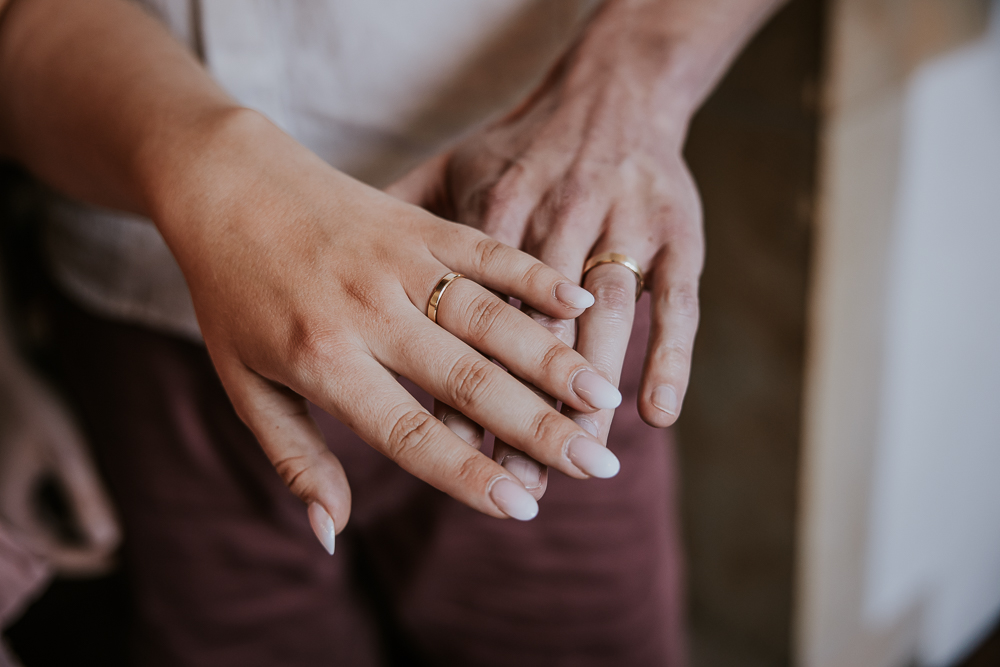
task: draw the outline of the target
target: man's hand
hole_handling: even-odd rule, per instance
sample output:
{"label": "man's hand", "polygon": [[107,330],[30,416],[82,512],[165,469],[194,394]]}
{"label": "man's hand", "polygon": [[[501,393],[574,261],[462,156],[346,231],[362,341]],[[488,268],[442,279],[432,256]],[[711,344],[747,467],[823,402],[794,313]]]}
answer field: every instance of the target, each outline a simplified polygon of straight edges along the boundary
{"label": "man's hand", "polygon": [[[121,537],[114,511],[87,453],[79,432],[65,407],[50,390],[28,371],[5,363],[0,370],[0,517],[24,547],[42,558],[57,571],[72,574],[90,574],[105,571],[113,562],[112,557]],[[51,489],[59,489],[67,505],[68,516],[56,517],[46,506],[41,495],[46,485]]]}
{"label": "man's hand", "polygon": [[[745,2],[674,0],[641,3],[618,0],[603,5],[575,46],[563,57],[537,91],[510,114],[413,171],[387,191],[446,217],[479,228],[504,243],[521,248],[578,282],[587,258],[607,252],[626,254],[639,262],[652,295],[652,328],[639,399],[639,412],[651,426],[666,427],[676,421],[687,386],[698,317],[698,284],[704,253],[699,194],[681,155],[689,118],[743,41],[776,3],[772,0]],[[613,383],[618,383],[634,312],[636,278],[626,267],[606,263],[589,271],[582,286],[596,296],[596,304],[579,318],[575,339],[576,349]],[[544,489],[544,472],[525,464],[524,456],[501,444],[495,458],[513,461],[524,482],[539,480],[536,496]],[[610,409],[587,415],[566,410],[582,427],[606,440],[613,413]],[[574,340],[572,325],[531,314],[568,343]],[[441,416],[468,429],[476,426],[440,406]]]}

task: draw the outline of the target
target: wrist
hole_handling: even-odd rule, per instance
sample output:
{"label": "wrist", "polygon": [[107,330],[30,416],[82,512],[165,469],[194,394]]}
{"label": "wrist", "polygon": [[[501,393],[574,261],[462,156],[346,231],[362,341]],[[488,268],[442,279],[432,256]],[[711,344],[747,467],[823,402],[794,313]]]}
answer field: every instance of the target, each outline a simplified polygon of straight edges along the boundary
{"label": "wrist", "polygon": [[[784,0],[748,0],[738,3],[698,0],[690,2],[662,0],[610,0],[601,7],[588,24],[565,64],[567,80],[575,79],[580,84],[595,80],[628,81],[641,91],[637,113],[663,125],[682,142],[691,118],[704,101],[739,50],[760,24]],[[594,74],[605,72],[603,77]]]}
{"label": "wrist", "polygon": [[261,124],[267,121],[257,112],[232,104],[209,105],[189,112],[186,118],[163,123],[164,130],[147,132],[147,138],[137,146],[132,160],[145,213],[151,218],[166,237],[193,216],[203,212],[205,206],[226,187],[225,178],[228,172],[223,165],[226,161],[235,161],[233,154],[242,142],[241,135],[246,133],[243,127],[255,121]]}
{"label": "wrist", "polygon": [[582,36],[574,51],[567,77],[593,81],[594,69],[606,70],[609,79],[629,82],[642,91],[647,108],[637,110],[643,114],[651,112],[668,115],[686,122],[694,113],[701,100],[705,84],[698,65],[704,58],[698,49],[699,44],[688,35],[659,21],[656,16],[647,16],[648,10],[632,7],[630,2],[608,3],[602,12],[607,15],[595,17]]}
{"label": "wrist", "polygon": [[190,282],[197,274],[212,273],[219,252],[246,252],[251,245],[263,244],[294,228],[295,220],[306,208],[327,205],[344,199],[341,190],[347,179],[275,125],[261,113],[244,107],[230,106],[213,109],[192,125],[179,141],[159,152],[162,158],[159,166],[149,169],[143,181],[148,184],[149,214]]}

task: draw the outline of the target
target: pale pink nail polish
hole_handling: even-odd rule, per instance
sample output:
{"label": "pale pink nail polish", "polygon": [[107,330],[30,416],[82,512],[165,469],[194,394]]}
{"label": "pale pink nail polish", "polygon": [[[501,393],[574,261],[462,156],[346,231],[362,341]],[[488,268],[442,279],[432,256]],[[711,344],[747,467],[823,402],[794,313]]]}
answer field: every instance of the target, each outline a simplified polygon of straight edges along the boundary
{"label": "pale pink nail polish", "polygon": [[558,300],[568,307],[576,309],[585,309],[594,305],[595,301],[595,297],[589,292],[583,288],[571,283],[565,282],[559,284],[555,290],[555,294]]}
{"label": "pale pink nail polish", "polygon": [[674,389],[668,385],[662,385],[655,388],[651,396],[651,402],[656,408],[673,416],[678,415],[678,398]]}
{"label": "pale pink nail polish", "polygon": [[605,478],[613,477],[620,471],[620,463],[616,456],[601,444],[583,436],[577,436],[568,444],[567,457],[581,470],[592,477]]}
{"label": "pale pink nail polish", "polygon": [[540,464],[533,460],[523,455],[515,454],[510,454],[503,457],[501,465],[522,482],[527,490],[536,489],[541,486],[541,480],[542,472]]}
{"label": "pale pink nail polish", "polygon": [[532,519],[538,514],[538,505],[534,498],[518,483],[508,478],[501,477],[495,482],[490,490],[490,496],[499,508],[510,517],[524,522]]}
{"label": "pale pink nail polish", "polygon": [[598,409],[613,409],[620,405],[622,397],[617,388],[596,372],[584,370],[577,373],[572,382],[572,387],[576,394],[582,398],[592,407]]}
{"label": "pale pink nail polish", "polygon": [[323,507],[318,502],[311,502],[308,507],[308,515],[311,526],[316,536],[324,548],[330,555],[334,555],[336,533],[334,521]]}

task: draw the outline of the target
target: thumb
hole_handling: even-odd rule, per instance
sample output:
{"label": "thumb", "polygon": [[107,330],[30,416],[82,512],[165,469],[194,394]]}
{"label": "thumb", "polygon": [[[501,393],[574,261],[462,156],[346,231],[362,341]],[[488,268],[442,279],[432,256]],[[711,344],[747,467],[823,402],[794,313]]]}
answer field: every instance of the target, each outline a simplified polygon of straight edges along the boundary
{"label": "thumb", "polygon": [[274,467],[290,490],[306,504],[309,521],[320,543],[330,554],[334,553],[335,537],[347,524],[351,509],[351,494],[345,472],[339,460],[330,452],[316,423],[309,414],[307,401],[292,390],[266,379],[243,365],[223,371],[222,364],[217,364],[222,381],[239,416],[253,432]]}
{"label": "thumb", "polygon": [[420,164],[400,179],[386,188],[386,193],[401,200],[424,208],[438,216],[447,219],[454,219],[452,208],[449,200],[446,175],[448,163],[451,157],[451,152],[443,152]]}

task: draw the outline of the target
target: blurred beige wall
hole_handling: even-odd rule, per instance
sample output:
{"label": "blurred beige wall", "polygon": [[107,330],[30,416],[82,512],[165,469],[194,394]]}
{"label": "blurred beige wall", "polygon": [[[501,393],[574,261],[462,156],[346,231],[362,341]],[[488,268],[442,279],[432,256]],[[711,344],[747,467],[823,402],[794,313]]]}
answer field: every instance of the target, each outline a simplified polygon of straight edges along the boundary
{"label": "blurred beige wall", "polygon": [[[796,629],[798,664],[808,667],[890,667],[906,664],[951,664],[992,620],[990,614],[934,621],[933,588],[944,584],[923,568],[924,575],[898,576],[925,557],[945,535],[928,527],[926,512],[938,494],[954,495],[976,480],[973,474],[958,475],[941,489],[932,474],[917,480],[918,471],[932,459],[919,454],[922,438],[935,438],[927,451],[951,448],[954,457],[968,441],[962,435],[978,415],[959,406],[989,401],[989,381],[978,382],[974,372],[955,383],[949,368],[934,376],[933,364],[966,337],[960,329],[968,314],[997,311],[990,298],[970,301],[964,293],[941,294],[937,287],[957,288],[966,277],[957,275],[981,254],[974,244],[935,243],[959,235],[963,227],[979,225],[982,239],[1000,224],[968,204],[991,196],[990,180],[951,178],[974,157],[976,138],[961,138],[970,117],[952,95],[964,89],[988,104],[1000,84],[1000,76],[965,82],[964,64],[945,72],[940,65],[983,47],[988,3],[975,0],[834,0],[827,11],[828,53],[821,146],[816,246],[811,294],[799,541]],[[949,390],[932,404],[912,398],[916,382],[924,382],[925,396]],[[990,364],[989,348],[971,348],[965,354]],[[981,140],[988,141],[1000,122],[985,118]],[[939,158],[918,157],[936,143]],[[978,513],[968,505],[952,522]],[[927,331],[942,335],[927,349]],[[984,605],[973,596],[963,600],[966,607]],[[942,264],[938,251],[953,255]],[[926,217],[937,204],[936,219]],[[929,75],[939,80],[926,86]]]}
{"label": "blurred beige wall", "polygon": [[686,153],[704,200],[707,255],[701,288],[702,320],[695,348],[691,386],[678,427],[694,666],[703,667],[786,665],[790,661],[794,560],[808,273],[813,224],[823,12],[818,0],[791,0],[754,39],[693,123]]}
{"label": "blurred beige wall", "polygon": [[804,667],[896,667],[914,659],[921,649],[921,610],[915,606],[874,624],[870,621],[872,552],[870,534],[884,386],[886,314],[901,162],[907,86],[926,64],[981,38],[987,20],[986,0],[792,0],[753,41],[694,122],[686,153],[703,195],[708,252],[702,286],[703,308],[690,392],[679,424],[694,667],[748,667],[795,664]]}

